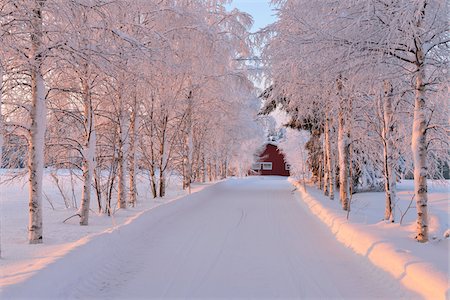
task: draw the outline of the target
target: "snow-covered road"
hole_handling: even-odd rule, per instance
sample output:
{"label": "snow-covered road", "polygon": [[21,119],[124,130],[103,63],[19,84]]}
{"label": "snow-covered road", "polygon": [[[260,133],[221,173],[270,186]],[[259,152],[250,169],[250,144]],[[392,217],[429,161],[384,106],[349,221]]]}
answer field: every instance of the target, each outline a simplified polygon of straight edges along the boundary
{"label": "snow-covered road", "polygon": [[198,193],[156,208],[117,230],[100,236],[73,251],[23,283],[7,288],[4,293],[5,298],[26,297],[57,298],[175,298],[209,298],[213,297],[240,298],[385,298],[392,299],[417,297],[405,290],[401,284],[387,274],[373,267],[364,257],[358,256],[338,243],[326,227],[315,218],[303,204],[296,201],[293,194],[293,187],[285,178],[273,177],[253,177],[245,179],[231,179],[212,186]]}

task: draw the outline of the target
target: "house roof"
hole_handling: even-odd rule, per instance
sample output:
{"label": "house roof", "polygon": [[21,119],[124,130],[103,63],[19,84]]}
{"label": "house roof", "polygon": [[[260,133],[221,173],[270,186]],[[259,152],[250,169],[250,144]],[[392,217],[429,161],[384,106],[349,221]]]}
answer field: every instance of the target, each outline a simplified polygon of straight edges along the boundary
{"label": "house roof", "polygon": [[278,143],[272,141],[268,141],[264,143],[256,150],[255,157],[259,157],[265,150],[268,145],[270,145],[274,146],[279,150],[282,155],[284,155],[282,151],[280,150],[279,145]]}

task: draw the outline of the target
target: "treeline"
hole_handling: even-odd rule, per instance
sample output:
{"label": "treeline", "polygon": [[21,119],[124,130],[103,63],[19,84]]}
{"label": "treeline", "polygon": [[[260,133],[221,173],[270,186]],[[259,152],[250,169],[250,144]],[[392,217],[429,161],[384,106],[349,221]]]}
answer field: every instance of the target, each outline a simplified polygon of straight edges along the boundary
{"label": "treeline", "polygon": [[428,235],[427,178],[442,178],[449,156],[448,133],[448,71],[450,38],[448,23],[448,6],[446,1],[432,0],[410,0],[318,1],[286,0],[277,2],[279,20],[267,28],[262,37],[263,54],[272,84],[262,95],[267,101],[262,113],[266,114],[278,107],[287,112],[291,119],[287,126],[311,132],[306,146],[308,153],[308,166],[317,185],[332,199],[338,194],[343,210],[349,210],[351,193],[361,190],[379,189],[380,178],[386,199],[384,219],[395,222],[396,183],[400,177],[414,176],[417,216],[417,241],[427,242]]}
{"label": "treeline", "polygon": [[91,199],[95,194],[99,210],[109,214],[116,199],[118,209],[134,206],[137,200],[136,179],[138,172],[148,172],[153,197],[164,197],[168,175],[174,172],[183,177],[183,187],[188,190],[192,182],[214,180],[227,176],[229,172],[243,175],[251,164],[253,151],[258,145],[264,132],[254,120],[259,106],[252,83],[248,78],[243,60],[239,59],[250,54],[248,30],[251,24],[250,16],[235,10],[230,12],[224,8],[227,1],[123,0],[110,1],[92,0],[0,0],[0,147],[3,151],[1,165],[8,168],[26,167],[29,178],[30,203],[29,243],[42,243],[42,183],[44,168],[81,170],[83,185],[79,212],[81,225],[88,225]]}

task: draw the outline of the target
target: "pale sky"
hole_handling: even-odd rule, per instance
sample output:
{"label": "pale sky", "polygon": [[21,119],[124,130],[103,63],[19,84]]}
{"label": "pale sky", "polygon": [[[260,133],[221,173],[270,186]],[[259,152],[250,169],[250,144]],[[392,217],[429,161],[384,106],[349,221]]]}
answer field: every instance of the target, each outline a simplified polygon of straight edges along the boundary
{"label": "pale sky", "polygon": [[[254,23],[251,31],[255,32],[264,27],[276,21],[275,13],[272,9],[274,8],[270,4],[270,0],[233,0],[232,4],[228,6],[231,8],[237,8],[242,11],[246,12],[252,15]],[[274,118],[278,128],[280,127],[288,121],[289,119],[286,114],[286,113],[278,109],[270,115]],[[264,82],[255,83],[261,90],[265,89],[263,88]]]}
{"label": "pale sky", "polygon": [[270,4],[270,0],[233,0],[233,3],[229,6],[232,8],[237,8],[242,11],[246,12],[252,15],[254,20],[253,28],[252,29],[252,33],[264,27],[269,24],[274,22],[276,18],[275,19],[274,13]]}

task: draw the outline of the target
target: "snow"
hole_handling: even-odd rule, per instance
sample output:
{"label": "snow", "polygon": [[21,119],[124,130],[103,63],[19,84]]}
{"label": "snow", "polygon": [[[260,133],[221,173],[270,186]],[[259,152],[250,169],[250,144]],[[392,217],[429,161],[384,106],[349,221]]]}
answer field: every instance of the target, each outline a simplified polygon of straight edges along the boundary
{"label": "snow", "polygon": [[[26,265],[25,257],[32,257],[34,270],[27,271],[10,264],[10,271],[2,273],[3,297],[8,298],[106,298],[110,299],[139,298],[210,298],[214,297],[237,298],[361,298],[410,299],[419,297],[404,288],[387,273],[373,266],[365,257],[355,254],[336,240],[333,235],[310,211],[307,205],[298,199],[291,184],[283,177],[251,177],[244,179],[230,179],[208,187],[197,193],[189,195],[127,218],[124,214],[131,214],[133,210],[117,212],[121,224],[102,232],[98,227],[105,228],[100,217],[92,218],[91,225],[86,228],[68,224],[61,226],[60,222],[46,227],[47,244],[28,246],[15,242],[14,249],[41,249],[37,251],[21,250],[28,253],[20,259],[6,247],[4,264],[8,262],[11,255]],[[42,263],[41,270],[26,280],[11,282],[6,286],[4,280],[24,272],[35,272],[36,266]],[[91,230],[97,232],[80,239],[73,237],[69,239],[63,232],[74,233],[81,230]],[[57,226],[64,227],[56,236],[50,232]],[[6,207],[12,212],[12,205],[7,202]],[[47,213],[45,220],[49,220],[48,206]],[[47,263],[48,258],[55,262]]]}
{"label": "snow", "polygon": [[362,193],[353,195],[349,220],[346,219],[346,212],[342,211],[338,200],[332,201],[325,197],[320,190],[310,186],[306,186],[306,193],[302,184],[292,181],[298,188],[299,193],[297,199],[306,203],[314,214],[331,229],[337,240],[357,253],[366,257],[375,265],[389,273],[408,288],[429,299],[443,299],[449,296],[449,284],[448,280],[449,268],[449,239],[444,237],[449,227],[449,185],[437,182],[429,182],[429,198],[430,234],[432,240],[425,244],[419,243],[414,240],[416,211],[414,201],[411,203],[414,184],[412,180],[404,180],[398,186],[399,201],[396,214],[398,221],[410,203],[412,207],[407,212],[401,224],[393,224],[382,220],[384,209],[384,193]]}
{"label": "snow", "polygon": [[[43,198],[43,210],[44,244],[29,246],[27,239],[28,213],[28,186],[26,177],[12,183],[4,180],[10,177],[11,172],[0,169],[0,232],[2,256],[0,260],[0,290],[10,285],[16,285],[24,281],[60,258],[70,253],[76,248],[86,244],[100,235],[112,231],[120,226],[131,222],[141,214],[146,211],[180,198],[187,193],[181,190],[179,179],[173,175],[169,181],[169,189],[165,198],[152,199],[148,178],[138,175],[138,202],[136,207],[118,211],[110,217],[95,213],[98,209],[95,197],[92,194],[91,208],[89,226],[80,226],[78,216],[63,223],[65,219],[77,213],[77,208],[67,209],[57,187],[53,181],[48,170],[44,174],[43,190],[48,199]],[[57,176],[67,195],[72,195],[69,191],[70,172],[66,170],[59,170]],[[83,184],[81,179],[76,179],[75,194],[80,196]],[[198,192],[210,184],[195,184],[191,192]],[[78,196],[78,204],[80,200]]]}

